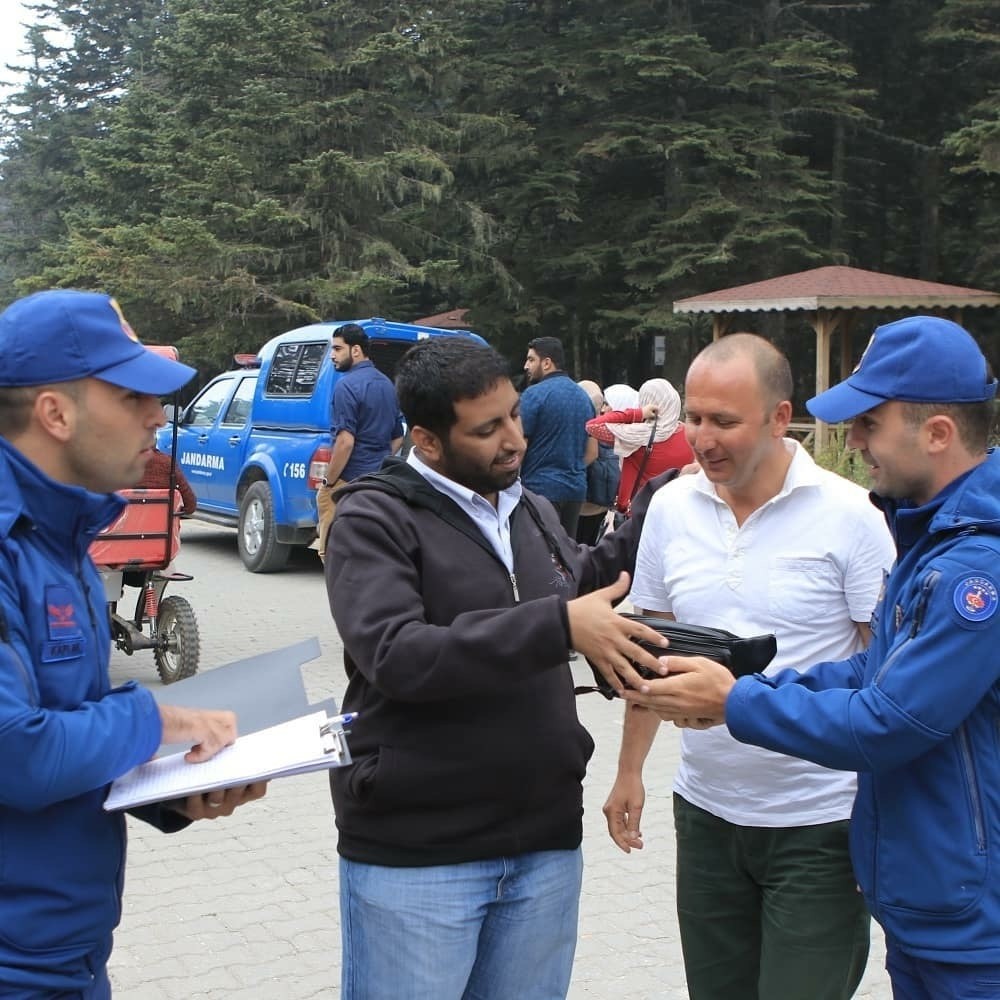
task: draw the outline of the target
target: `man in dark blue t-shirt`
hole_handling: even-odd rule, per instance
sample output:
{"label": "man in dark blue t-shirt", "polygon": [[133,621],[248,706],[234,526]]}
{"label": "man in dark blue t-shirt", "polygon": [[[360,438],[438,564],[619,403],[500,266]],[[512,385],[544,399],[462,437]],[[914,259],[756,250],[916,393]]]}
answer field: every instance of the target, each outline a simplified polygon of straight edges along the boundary
{"label": "man in dark blue t-shirt", "polygon": [[540,337],[530,340],[524,369],[530,384],[521,396],[521,417],[527,448],[521,471],[521,479],[524,485],[552,502],[568,535],[575,539],[580,509],[587,492],[586,467],[597,455],[597,442],[586,434],[586,423],[593,415],[593,407],[588,396],[563,369],[564,353],[561,341],[554,337]]}
{"label": "man in dark blue t-shirt", "polygon": [[392,382],[374,366],[368,357],[369,339],[363,328],[355,324],[346,324],[338,328],[332,339],[331,348],[334,366],[341,375],[333,390],[331,430],[333,441],[332,455],[317,495],[318,521],[318,550],[321,560],[325,557],[326,542],[335,507],[331,494],[336,487],[378,469],[386,456],[399,450],[403,437],[402,419]]}

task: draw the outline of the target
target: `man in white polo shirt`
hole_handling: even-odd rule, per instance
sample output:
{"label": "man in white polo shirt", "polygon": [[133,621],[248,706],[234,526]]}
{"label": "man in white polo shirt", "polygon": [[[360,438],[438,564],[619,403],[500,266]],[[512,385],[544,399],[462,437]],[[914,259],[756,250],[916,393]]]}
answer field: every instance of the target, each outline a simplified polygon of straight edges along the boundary
{"label": "man in white polo shirt", "polygon": [[[791,416],[792,379],[786,358],[766,341],[751,334],[733,334],[710,345],[691,363],[685,389],[687,435],[703,471],[671,482],[653,499],[642,534],[631,598],[638,610],[747,635],[775,632],[779,652],[767,671],[849,656],[867,644],[869,619],[894,553],[888,529],[862,488],[818,467],[801,446],[784,436]],[[694,1000],[845,1000],[852,995],[864,971],[869,941],[869,917],[855,884],[848,853],[847,826],[855,791],[855,776],[736,742],[723,727],[683,733],[681,764],[673,786],[677,848],[677,905],[689,995]],[[618,777],[605,807],[610,835],[625,852],[642,847],[640,821],[644,798],[642,768],[661,720],[654,712],[632,705],[626,711]]]}

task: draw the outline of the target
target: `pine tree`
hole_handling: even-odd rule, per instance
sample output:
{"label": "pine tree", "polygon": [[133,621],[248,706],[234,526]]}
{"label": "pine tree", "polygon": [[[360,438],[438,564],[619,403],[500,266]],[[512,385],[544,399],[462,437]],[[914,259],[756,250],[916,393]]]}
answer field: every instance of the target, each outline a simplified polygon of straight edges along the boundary
{"label": "pine tree", "polygon": [[[15,295],[14,280],[28,278],[44,258],[43,245],[56,243],[66,236],[66,214],[78,199],[75,184],[82,171],[77,142],[83,138],[103,135],[110,117],[134,73],[144,64],[152,45],[159,0],[92,0],[66,3],[39,2],[27,6],[38,20],[30,26],[20,71],[21,89],[10,97],[0,117],[0,143],[4,159],[0,163],[0,189],[3,199],[3,224],[0,233],[0,254],[6,266],[6,299]],[[38,284],[24,279],[18,286],[23,291]]]}
{"label": "pine tree", "polygon": [[952,171],[948,180],[948,201],[953,224],[949,246],[949,258],[956,272],[965,275],[968,282],[992,289],[1000,289],[1000,241],[996,238],[1000,224],[1000,53],[1000,8],[987,0],[946,0],[934,20],[928,39],[949,64],[955,77],[964,81],[965,103],[955,127],[943,138],[942,147]]}
{"label": "pine tree", "polygon": [[428,110],[438,98],[442,53],[431,44],[433,28],[402,17],[398,5],[319,2],[315,0],[175,0],[160,22],[152,66],[132,82],[101,139],[79,141],[83,172],[66,240],[50,248],[43,281],[116,287],[136,323],[159,339],[185,337],[188,357],[217,366],[234,349],[254,349],[269,335],[293,325],[328,317],[380,313],[395,317],[397,308],[453,281],[463,244],[475,246],[474,208],[442,207],[454,177],[446,156],[460,141],[460,125]]}
{"label": "pine tree", "polygon": [[580,3],[482,4],[467,30],[474,49],[482,53],[480,82],[466,90],[464,107],[512,114],[515,123],[502,160],[489,174],[489,188],[473,188],[499,227],[501,255],[524,289],[515,311],[504,302],[493,303],[493,323],[521,343],[539,329],[566,338],[583,374],[615,364],[624,350],[675,324],[670,303],[683,295],[828,260],[833,188],[822,159],[814,163],[815,148],[830,149],[836,120],[865,120],[868,95],[856,81],[848,52],[828,31],[805,20],[801,11],[822,12],[826,4],[751,4],[722,8],[704,3],[625,2],[614,5]]}

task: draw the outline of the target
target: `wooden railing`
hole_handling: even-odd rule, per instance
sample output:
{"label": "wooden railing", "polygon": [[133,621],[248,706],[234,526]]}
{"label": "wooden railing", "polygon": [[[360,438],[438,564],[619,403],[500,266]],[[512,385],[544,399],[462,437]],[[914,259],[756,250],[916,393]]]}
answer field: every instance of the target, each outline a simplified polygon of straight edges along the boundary
{"label": "wooden railing", "polygon": [[794,420],[789,423],[788,430],[789,435],[800,441],[804,448],[811,449],[815,439],[816,424],[814,420]]}

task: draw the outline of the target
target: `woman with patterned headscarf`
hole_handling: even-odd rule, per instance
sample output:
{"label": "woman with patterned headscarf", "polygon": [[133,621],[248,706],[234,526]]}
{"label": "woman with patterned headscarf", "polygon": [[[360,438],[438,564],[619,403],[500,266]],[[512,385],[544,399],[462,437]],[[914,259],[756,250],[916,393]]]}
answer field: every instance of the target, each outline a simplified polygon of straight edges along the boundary
{"label": "woman with patterned headscarf", "polygon": [[[618,511],[627,515],[632,498],[645,482],[670,468],[682,468],[695,460],[680,422],[681,402],[677,390],[666,379],[658,378],[647,381],[639,388],[637,406],[610,410],[589,421],[586,426],[588,434],[605,443],[612,444],[616,453],[624,459],[616,504]],[[610,390],[604,391],[607,399]]]}

